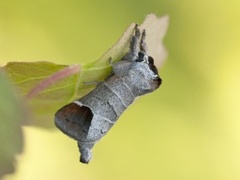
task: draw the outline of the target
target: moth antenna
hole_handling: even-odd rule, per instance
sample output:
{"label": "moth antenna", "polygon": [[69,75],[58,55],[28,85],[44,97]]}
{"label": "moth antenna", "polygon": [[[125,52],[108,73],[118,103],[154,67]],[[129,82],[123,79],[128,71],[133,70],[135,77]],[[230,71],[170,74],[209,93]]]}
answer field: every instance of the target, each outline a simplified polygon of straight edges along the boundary
{"label": "moth antenna", "polygon": [[147,49],[146,38],[146,30],[144,29],[142,33],[142,35],[140,43],[140,50],[146,53],[147,53]]}

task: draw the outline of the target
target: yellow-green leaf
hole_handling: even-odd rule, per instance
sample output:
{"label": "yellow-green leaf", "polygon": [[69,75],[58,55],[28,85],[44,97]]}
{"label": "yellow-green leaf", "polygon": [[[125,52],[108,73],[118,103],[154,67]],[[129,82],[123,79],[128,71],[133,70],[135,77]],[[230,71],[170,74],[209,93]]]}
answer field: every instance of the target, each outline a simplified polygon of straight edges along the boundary
{"label": "yellow-green leaf", "polygon": [[1,86],[0,91],[0,180],[3,175],[14,172],[15,159],[15,155],[21,152],[22,151],[23,141],[23,136],[21,127],[21,123],[27,118],[22,103],[16,97],[12,87],[8,81],[3,74],[3,72],[1,68],[0,71],[0,82]]}

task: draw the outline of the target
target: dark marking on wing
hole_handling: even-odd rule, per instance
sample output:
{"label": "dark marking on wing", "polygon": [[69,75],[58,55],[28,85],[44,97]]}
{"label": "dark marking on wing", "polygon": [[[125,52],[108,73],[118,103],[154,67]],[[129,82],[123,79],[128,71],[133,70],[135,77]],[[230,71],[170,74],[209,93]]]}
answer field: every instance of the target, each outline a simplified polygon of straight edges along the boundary
{"label": "dark marking on wing", "polygon": [[80,106],[74,103],[70,103],[59,110],[55,115],[55,123],[58,128],[63,132],[71,137],[72,137],[77,140],[81,140],[85,138],[87,136],[91,123],[93,117],[93,113],[92,112],[88,107],[84,106]]}

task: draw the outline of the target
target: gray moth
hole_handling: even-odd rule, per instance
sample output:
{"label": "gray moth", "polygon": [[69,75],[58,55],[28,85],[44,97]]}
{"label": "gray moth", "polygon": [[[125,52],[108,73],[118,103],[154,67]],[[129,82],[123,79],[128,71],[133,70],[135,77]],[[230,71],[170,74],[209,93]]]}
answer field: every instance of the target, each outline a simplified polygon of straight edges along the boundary
{"label": "gray moth", "polygon": [[135,33],[132,37],[130,44],[129,51],[121,59],[121,60],[113,64],[110,62],[113,69],[111,75],[104,81],[98,83],[95,89],[94,89],[86,95],[71,103],[66,105],[56,112],[55,117],[55,124],[61,131],[77,141],[79,150],[81,154],[80,158],[80,162],[88,164],[92,157],[92,149],[96,142],[97,142],[108,132],[128,106],[133,102],[136,97],[152,92],[160,86],[161,82],[161,78],[160,78],[152,57],[147,55],[146,49],[147,49],[145,41],[146,33],[145,29],[141,32],[136,25]]}

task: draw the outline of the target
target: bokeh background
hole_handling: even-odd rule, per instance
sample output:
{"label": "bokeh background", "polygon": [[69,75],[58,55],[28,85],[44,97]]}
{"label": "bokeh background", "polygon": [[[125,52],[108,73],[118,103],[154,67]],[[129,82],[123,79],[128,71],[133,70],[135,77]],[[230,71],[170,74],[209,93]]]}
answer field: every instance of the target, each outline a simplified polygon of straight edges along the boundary
{"label": "bokeh background", "polygon": [[[169,53],[168,59],[159,72],[164,82],[158,91],[138,99],[123,115],[117,123],[104,139],[96,145],[93,151],[94,157],[90,165],[84,165],[78,162],[79,156],[76,142],[68,138],[56,129],[46,129],[35,127],[24,127],[25,144],[23,154],[19,155],[15,173],[4,177],[4,180],[56,179],[117,180],[127,179],[200,180],[240,180],[240,94],[240,1],[230,0],[147,0],[128,1],[130,0],[112,1],[106,0],[102,1],[60,0],[10,0],[6,1],[0,0],[0,61],[2,65],[10,61],[35,61],[44,60],[59,63],[67,64],[92,62],[97,59],[109,48],[113,45],[128,26],[133,22],[142,23],[147,13],[155,13],[160,16],[168,14],[170,18],[170,26],[164,41]],[[53,121],[52,118],[45,121]]]}

